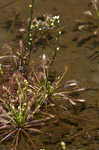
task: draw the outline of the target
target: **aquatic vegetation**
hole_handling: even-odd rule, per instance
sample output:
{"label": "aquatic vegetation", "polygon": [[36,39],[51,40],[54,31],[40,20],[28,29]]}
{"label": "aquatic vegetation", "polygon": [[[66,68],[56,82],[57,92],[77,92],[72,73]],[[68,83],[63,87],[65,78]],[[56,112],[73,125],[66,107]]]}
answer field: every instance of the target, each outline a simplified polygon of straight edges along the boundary
{"label": "aquatic vegetation", "polygon": [[42,46],[43,48],[47,45],[51,46],[50,45],[50,40],[54,38],[55,40],[58,31],[60,31],[60,18],[59,16],[45,15],[46,14],[37,17],[33,17],[34,10],[35,0],[32,0],[30,6],[29,4],[30,12],[30,17],[28,21],[28,27],[27,36],[25,40],[25,45],[30,52],[31,54],[31,50],[35,47],[37,48],[38,45],[38,47]]}
{"label": "aquatic vegetation", "polygon": [[31,42],[32,46],[32,50],[33,48],[34,47],[38,48],[41,47],[46,49],[46,46],[50,46],[51,43],[54,43],[55,39],[57,35],[57,31],[58,33],[61,29],[60,28],[60,17],[58,16],[46,15],[43,15],[36,17],[32,19],[31,24],[31,28],[30,26],[31,32],[29,32],[30,42],[27,44],[30,44]]}
{"label": "aquatic vegetation", "polygon": [[56,29],[59,25],[60,21],[59,16],[45,15],[41,15],[43,16],[40,16],[36,18],[33,19],[31,27],[33,29],[41,31],[42,30],[49,30]]}
{"label": "aquatic vegetation", "polygon": [[[39,115],[39,119],[36,119],[36,114],[35,116],[33,115],[38,113],[38,111],[36,107],[33,107],[33,101],[29,96],[32,91],[28,86],[28,84],[27,80],[24,80],[23,83],[23,88],[22,85],[20,83],[18,78],[16,78],[17,82],[17,89],[11,91],[9,87],[8,89],[6,86],[1,87],[3,88],[3,93],[4,93],[0,99],[1,106],[0,107],[0,142],[2,142],[8,139],[13,137],[13,146],[17,147],[19,140],[20,136],[23,134],[29,139],[32,144],[34,144],[33,143],[30,137],[29,133],[33,134],[34,133],[41,133],[41,132],[37,127],[44,125],[44,122],[54,117],[53,115],[46,113],[40,112]],[[42,123],[43,121],[43,125]]]}
{"label": "aquatic vegetation", "polygon": [[31,80],[31,86],[33,83],[33,87],[35,95],[37,100],[35,101],[36,103],[37,108],[39,108],[44,104],[51,103],[49,102],[54,100],[53,99],[57,100],[59,98],[64,99],[69,102],[73,105],[76,105],[76,102],[82,102],[86,101],[82,99],[78,99],[72,98],[74,97],[70,95],[73,93],[80,92],[80,91],[84,91],[86,89],[84,88],[80,88],[80,86],[79,86],[77,81],[73,80],[71,81],[67,81],[63,87],[61,81],[62,81],[67,71],[67,65],[65,68],[65,72],[62,74],[55,77],[55,79],[51,79],[49,78],[50,68],[50,60],[48,63],[48,59],[45,54],[43,54],[41,62],[41,71],[39,72],[33,72],[34,76],[34,78],[32,75]]}
{"label": "aquatic vegetation", "polygon": [[88,31],[94,33],[92,34],[97,34],[98,29],[99,25],[99,10],[97,6],[97,1],[93,0],[90,0],[90,2],[88,6],[89,8],[89,10],[84,12],[85,17],[84,20],[77,20],[76,26],[76,30],[77,29],[80,31]]}
{"label": "aquatic vegetation", "polygon": [[[37,43],[37,41],[41,42],[43,38],[43,35],[45,40],[45,41],[49,39],[45,36],[47,35],[50,36],[49,34],[53,32],[55,33],[53,41],[54,41],[54,49],[53,47],[54,51],[51,53],[53,53],[50,59],[51,59],[50,64],[50,66],[52,66],[55,60],[57,52],[58,52],[60,48],[59,47],[59,42],[61,34],[60,25],[60,21],[59,16],[53,16],[47,15],[49,16],[44,16],[40,17],[37,20],[36,18],[32,21],[31,19],[31,27],[29,27],[30,30],[28,31],[28,35],[27,39],[23,40],[19,40],[19,49],[16,50],[16,65],[18,70],[22,70],[26,68],[29,64],[31,55],[31,52],[35,46],[35,40]],[[45,42],[43,46],[42,43],[40,46],[38,43],[39,47],[42,45],[43,51],[45,50],[44,45],[46,45],[46,44]],[[41,17],[44,17],[45,20],[39,20],[39,19],[43,18]],[[38,33],[39,31],[39,35]]]}
{"label": "aquatic vegetation", "polygon": [[27,42],[27,46],[31,54],[31,52],[33,44],[32,42],[33,38],[31,25],[32,25],[33,14],[34,10],[35,0],[31,0],[31,4],[29,5],[30,11],[30,18],[28,28]]}
{"label": "aquatic vegetation", "polygon": [[[14,64],[12,68],[14,67],[13,71],[7,79],[8,81],[7,83],[3,83],[0,88],[0,142],[7,141],[5,140],[13,139],[12,145],[16,150],[21,136],[24,135],[34,146],[31,136],[35,133],[43,133],[40,129],[45,122],[55,117],[53,115],[48,113],[47,109],[44,107],[48,108],[48,104],[51,102],[55,104],[58,99],[64,100],[68,103],[74,105],[78,102],[84,102],[84,99],[78,99],[73,96],[73,94],[81,92],[85,90],[85,88],[81,88],[76,80],[64,81],[65,84],[63,84],[64,77],[67,72],[68,68],[66,65],[64,73],[59,74],[59,73],[53,76],[51,74],[51,69],[52,69],[57,56],[57,53],[60,49],[59,44],[59,40],[61,35],[60,20],[60,16],[44,15],[33,18],[33,15],[35,0],[32,0],[29,6],[30,10],[30,18],[26,35],[26,39],[19,39],[19,48],[16,50],[15,55],[0,57],[0,59],[6,59],[10,58],[10,57],[14,59]],[[43,53],[41,56],[40,63],[38,66],[37,70],[30,71],[31,76],[28,76],[27,71],[27,67],[29,67],[29,64],[32,50],[36,44],[40,45],[37,43],[41,42],[41,44],[43,39],[45,42],[43,46]],[[51,55],[48,58],[46,48],[46,43],[50,43],[49,40],[53,39],[54,43]],[[0,72],[3,76],[4,73],[2,67],[5,65],[1,64],[0,67]],[[65,143],[61,142],[62,149],[65,150],[66,148]],[[11,65],[10,67],[9,71],[10,73]]]}
{"label": "aquatic vegetation", "polygon": [[19,40],[19,47],[16,51],[16,65],[18,70],[23,71],[24,71],[25,67],[29,64],[30,52],[26,50],[24,44],[23,40]]}
{"label": "aquatic vegetation", "polygon": [[[73,29],[76,33],[78,30],[78,34],[79,38],[77,38],[78,44],[78,46],[80,46],[84,44],[89,41],[91,41],[90,43],[94,45],[95,48],[98,42],[99,30],[99,9],[97,4],[97,0],[90,0],[88,6],[89,10],[84,12],[82,18],[83,19],[80,19],[76,20],[76,22],[74,26],[74,29]],[[81,31],[81,36],[80,34]]]}

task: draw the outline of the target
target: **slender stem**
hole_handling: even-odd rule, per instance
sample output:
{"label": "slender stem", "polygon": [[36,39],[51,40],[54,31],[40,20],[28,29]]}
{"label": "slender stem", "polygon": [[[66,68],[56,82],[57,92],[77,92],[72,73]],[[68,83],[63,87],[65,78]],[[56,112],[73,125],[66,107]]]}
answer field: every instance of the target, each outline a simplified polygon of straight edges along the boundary
{"label": "slender stem", "polygon": [[31,41],[32,35],[32,29],[31,28],[33,16],[34,10],[34,6],[35,0],[32,0],[32,2],[30,6],[30,19],[28,29],[28,42],[30,53],[32,49],[32,39]]}
{"label": "slender stem", "polygon": [[[56,58],[57,52],[59,48],[59,41],[60,37],[60,33],[59,30],[56,36],[56,45],[54,49],[54,54],[53,55],[50,63],[49,66],[50,68],[52,66]],[[59,27],[58,26],[58,28],[59,28]]]}

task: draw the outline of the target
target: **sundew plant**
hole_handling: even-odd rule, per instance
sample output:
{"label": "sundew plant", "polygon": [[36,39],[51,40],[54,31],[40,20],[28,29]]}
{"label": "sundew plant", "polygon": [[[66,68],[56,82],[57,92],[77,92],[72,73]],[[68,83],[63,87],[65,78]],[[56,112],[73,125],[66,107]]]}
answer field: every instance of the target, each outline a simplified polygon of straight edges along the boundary
{"label": "sundew plant", "polygon": [[[86,90],[80,87],[77,81],[75,80],[66,81],[64,86],[62,82],[67,72],[68,68],[66,65],[64,72],[59,75],[59,73],[52,79],[50,79],[50,71],[53,66],[55,61],[57,57],[57,54],[60,49],[59,44],[62,31],[61,32],[60,16],[44,15],[33,19],[34,4],[34,0],[31,1],[33,2],[29,5],[30,9],[30,18],[28,26],[27,37],[25,41],[21,40],[19,42],[19,48],[16,53],[15,60],[16,67],[13,72],[9,78],[7,83],[3,83],[1,86],[0,105],[0,142],[4,142],[6,140],[12,139],[12,148],[17,149],[19,143],[22,135],[24,135],[32,144],[33,148],[34,144],[31,137],[34,133],[43,133],[40,129],[45,123],[47,121],[54,118],[55,120],[55,115],[48,113],[49,106],[45,110],[43,106],[48,106],[50,102],[56,103],[58,99],[63,99],[67,102],[75,106],[77,102],[84,102],[84,99],[77,99],[72,96],[72,93],[80,92]],[[46,51],[41,54],[40,64],[37,71],[34,69],[29,77],[26,69],[28,68],[32,50],[33,48],[33,43],[35,43],[35,38],[45,36],[45,40],[50,33],[55,31],[55,36],[54,41],[55,43],[53,47],[51,55],[48,58]],[[2,65],[0,68],[1,75],[2,73]]]}
{"label": "sundew plant", "polygon": [[[30,134],[37,133],[42,133],[38,127],[42,126],[42,121],[44,126],[44,122],[50,120],[48,119],[54,118],[54,116],[50,114],[41,112],[39,114],[41,114],[40,117],[41,115],[40,119],[36,119],[36,116],[38,116],[38,111],[36,107],[33,105],[34,101],[33,100],[33,96],[31,99],[31,93],[32,91],[28,84],[27,80],[24,79],[23,84],[23,88],[19,81],[17,77],[16,80],[17,86],[17,90],[13,92],[8,88],[4,86],[1,88],[3,88],[3,92],[5,93],[0,100],[1,104],[0,109],[0,142],[2,142],[9,139],[13,137],[12,147],[17,148],[20,138],[20,136],[25,135],[25,136],[31,143],[33,148],[33,142],[30,136]],[[5,96],[6,93],[6,98]]]}

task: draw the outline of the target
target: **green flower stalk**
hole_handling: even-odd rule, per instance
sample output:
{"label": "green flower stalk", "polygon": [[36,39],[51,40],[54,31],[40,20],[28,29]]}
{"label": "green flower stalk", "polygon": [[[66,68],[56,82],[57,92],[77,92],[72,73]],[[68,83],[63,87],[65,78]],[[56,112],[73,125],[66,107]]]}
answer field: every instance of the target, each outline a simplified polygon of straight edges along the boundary
{"label": "green flower stalk", "polygon": [[33,33],[32,29],[33,31],[32,27],[32,23],[34,10],[35,0],[32,0],[32,2],[29,6],[30,10],[30,18],[28,28],[28,44],[30,53],[31,53],[32,47]]}

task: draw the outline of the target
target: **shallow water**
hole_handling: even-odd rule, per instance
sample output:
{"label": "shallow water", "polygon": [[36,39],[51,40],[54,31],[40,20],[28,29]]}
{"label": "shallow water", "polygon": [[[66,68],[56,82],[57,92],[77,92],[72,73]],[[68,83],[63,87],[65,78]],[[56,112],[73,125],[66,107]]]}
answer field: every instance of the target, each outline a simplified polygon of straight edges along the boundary
{"label": "shallow water", "polygon": [[[87,4],[88,6],[88,0],[63,0],[62,2],[59,0],[37,0],[34,15],[49,14],[60,15],[61,17],[64,33],[62,36],[61,44],[61,49],[58,55],[55,66],[57,71],[63,71],[66,64],[68,67],[68,71],[65,78],[67,80],[65,81],[74,79],[79,81],[80,85],[90,89],[83,92],[85,93],[80,96],[86,99],[85,104],[81,105],[79,103],[78,107],[69,107],[65,110],[63,107],[55,108],[52,114],[56,114],[56,120],[50,121],[45,125],[47,126],[41,127],[45,134],[33,136],[34,146],[34,150],[38,150],[41,148],[45,148],[45,150],[61,150],[60,143],[62,141],[66,142],[68,150],[99,150],[99,91],[98,93],[99,87],[99,63],[98,59],[90,59],[90,57],[94,52],[98,50],[99,46],[98,44],[95,48],[91,41],[86,41],[83,45],[78,45],[78,43],[75,39],[76,37],[79,38],[79,35],[75,32],[73,32],[73,28],[75,20],[81,18],[84,11],[88,9]],[[17,0],[17,1],[6,0],[1,2],[0,3],[0,34],[0,44],[1,48],[5,43],[12,41],[12,43],[17,41],[16,37],[17,31],[17,26],[10,26],[12,25],[6,26],[8,21],[13,22],[17,14],[19,14],[19,20],[27,20],[29,12],[28,11],[28,4],[25,0],[21,1]],[[19,150],[24,149],[30,150],[31,149],[27,143],[25,147],[23,145],[24,141],[22,141],[19,146]],[[39,51],[33,53],[33,60],[37,56],[39,56]],[[3,55],[8,52],[5,48],[5,51],[1,51],[0,54]],[[65,107],[65,102],[60,102],[59,100],[59,105],[63,104]],[[84,36],[84,33],[80,33],[80,36]],[[9,149],[5,147],[5,148],[1,145],[2,149]]]}

